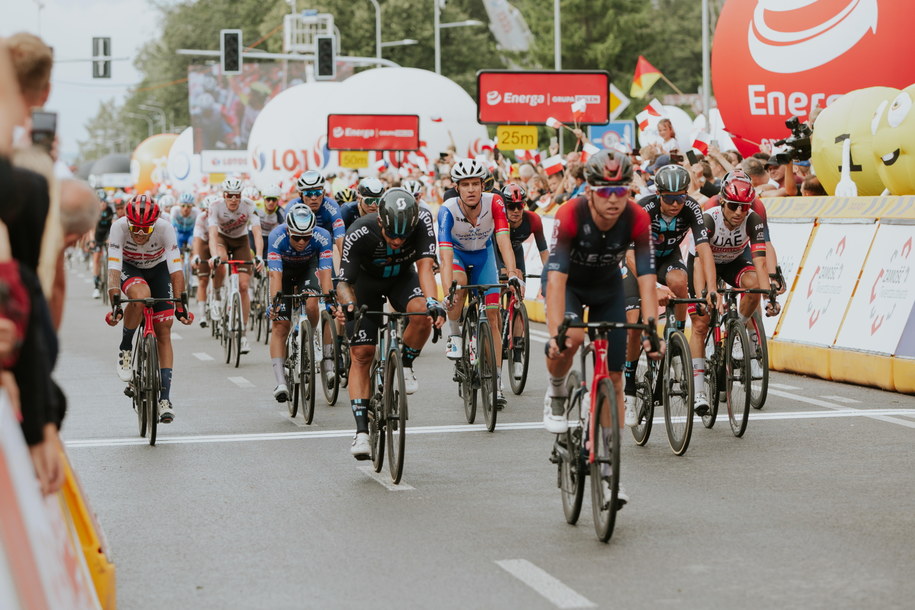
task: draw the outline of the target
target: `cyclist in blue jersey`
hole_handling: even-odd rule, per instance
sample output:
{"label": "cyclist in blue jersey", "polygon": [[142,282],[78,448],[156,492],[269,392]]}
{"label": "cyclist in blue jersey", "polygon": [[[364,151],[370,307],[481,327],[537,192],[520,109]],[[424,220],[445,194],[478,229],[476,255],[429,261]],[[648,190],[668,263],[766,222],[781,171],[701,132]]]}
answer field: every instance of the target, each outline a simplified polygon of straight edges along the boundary
{"label": "cyclist in blue jersey", "polygon": [[[264,241],[264,247],[263,251],[267,253],[269,234],[278,226],[284,223],[286,214],[285,210],[281,207],[280,200],[282,196],[282,191],[279,186],[272,184],[266,187],[261,194],[263,198],[263,208],[257,208],[257,214],[260,218],[261,230]],[[253,247],[253,235],[252,237],[252,249]]]}
{"label": "cyclist in blue jersey", "polygon": [[[286,215],[286,223],[275,227],[269,236],[267,265],[271,294],[283,293],[290,294],[306,290],[311,291],[329,292],[332,288],[332,247],[330,233],[316,226],[316,218],[309,207],[301,203],[290,206]],[[284,378],[285,345],[290,329],[289,303],[283,300],[268,308],[274,322],[270,342],[270,356],[277,384],[274,390],[274,397],[280,403],[289,399],[289,391]],[[318,299],[307,299],[305,308],[309,323],[314,327],[319,320]]]}
{"label": "cyclist in blue jersey", "polygon": [[310,170],[303,173],[295,185],[301,197],[291,200],[288,205],[294,205],[298,203],[305,203],[316,216],[316,226],[325,230],[331,234],[336,253],[342,252],[343,242],[345,235],[345,226],[341,217],[339,207],[333,199],[325,195],[325,179],[321,172],[314,170]]}
{"label": "cyclist in blue jersey", "polygon": [[199,214],[199,210],[195,208],[195,198],[192,192],[184,192],[179,199],[179,209],[173,212],[171,218],[172,225],[175,229],[178,241],[179,250],[183,252],[190,249],[192,243],[194,227]]}

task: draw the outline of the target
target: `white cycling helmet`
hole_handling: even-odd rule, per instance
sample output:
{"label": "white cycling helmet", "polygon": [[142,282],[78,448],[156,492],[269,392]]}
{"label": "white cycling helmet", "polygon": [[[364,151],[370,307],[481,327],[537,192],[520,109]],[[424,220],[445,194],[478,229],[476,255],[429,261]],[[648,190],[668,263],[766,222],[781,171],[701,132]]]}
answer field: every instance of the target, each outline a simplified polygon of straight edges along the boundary
{"label": "white cycling helmet", "polygon": [[451,178],[456,184],[462,180],[473,178],[485,179],[489,173],[487,169],[476,159],[463,159],[454,164],[451,170]]}
{"label": "white cycling helmet", "polygon": [[423,189],[423,185],[419,181],[411,179],[406,179],[401,184],[401,188],[407,191],[416,198],[420,195]]}
{"label": "white cycling helmet", "polygon": [[222,189],[225,194],[240,194],[242,190],[242,182],[237,178],[231,177],[225,179],[222,185]]}
{"label": "white cycling helmet", "polygon": [[209,195],[203,199],[203,200],[200,204],[201,209],[206,210],[210,207],[216,203],[221,200],[221,197],[217,195]]}
{"label": "white cycling helmet", "polygon": [[287,211],[286,218],[286,224],[289,231],[296,234],[308,236],[312,235],[316,222],[315,216],[311,209],[305,204],[299,203],[294,205]]}
{"label": "white cycling helmet", "polygon": [[272,184],[264,188],[262,194],[264,198],[274,198],[279,199],[282,195],[282,191],[278,185]]}
{"label": "white cycling helmet", "polygon": [[175,198],[169,194],[164,194],[158,198],[157,202],[160,208],[164,210],[167,210],[174,206],[176,202]]}
{"label": "white cycling helmet", "polygon": [[308,190],[325,189],[325,179],[321,172],[314,170],[310,170],[303,173],[296,183],[296,187],[299,192],[302,192]]}
{"label": "white cycling helmet", "polygon": [[260,199],[260,193],[256,187],[247,187],[242,190],[242,196],[253,201]]}
{"label": "white cycling helmet", "polygon": [[381,197],[385,191],[383,183],[379,179],[372,177],[361,179],[357,189],[358,194],[363,197]]}

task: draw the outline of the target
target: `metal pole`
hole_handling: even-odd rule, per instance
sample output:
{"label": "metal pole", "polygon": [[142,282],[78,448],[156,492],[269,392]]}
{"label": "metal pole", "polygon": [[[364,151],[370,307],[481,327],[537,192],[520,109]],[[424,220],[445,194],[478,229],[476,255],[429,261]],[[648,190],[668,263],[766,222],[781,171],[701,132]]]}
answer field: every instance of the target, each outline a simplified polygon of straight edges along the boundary
{"label": "metal pole", "polygon": [[702,36],[703,72],[702,81],[703,107],[707,121],[709,120],[710,106],[710,60],[709,37],[709,9],[708,0],[702,0]]}
{"label": "metal pole", "polygon": [[154,130],[152,119],[149,115],[134,113],[125,113],[128,117],[141,118],[146,120],[148,128],[148,137],[152,137]]}
{"label": "metal pole", "polygon": [[152,104],[147,103],[138,105],[139,108],[145,110],[155,113],[157,117],[161,124],[161,133],[167,133],[167,119],[166,114],[163,108]]}
{"label": "metal pole", "polygon": [[554,0],[554,69],[558,71],[562,69],[561,52],[561,42],[560,38],[561,34],[560,11],[560,0]]}
{"label": "metal pole", "polygon": [[434,55],[435,71],[437,74],[441,74],[440,48],[440,7],[439,0],[433,0],[434,6]]}
{"label": "metal pole", "polygon": [[[376,41],[376,57],[380,60],[382,51],[381,42],[382,38],[381,31],[381,10],[377,0],[368,0],[373,4],[375,11]],[[380,62],[377,67],[381,67]]]}

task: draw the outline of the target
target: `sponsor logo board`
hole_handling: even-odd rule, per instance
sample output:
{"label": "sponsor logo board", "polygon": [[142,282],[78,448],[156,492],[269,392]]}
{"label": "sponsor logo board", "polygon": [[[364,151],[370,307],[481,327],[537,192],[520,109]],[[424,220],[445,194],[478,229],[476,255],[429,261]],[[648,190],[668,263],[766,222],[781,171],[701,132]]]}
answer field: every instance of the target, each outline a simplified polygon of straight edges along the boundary
{"label": "sponsor logo board", "polygon": [[[602,71],[549,71],[525,72],[517,71],[480,71],[477,75],[478,122],[485,124],[545,124],[549,116],[565,123],[592,124],[606,124],[609,119],[609,74]],[[571,105],[584,101],[584,111],[577,120]]]}

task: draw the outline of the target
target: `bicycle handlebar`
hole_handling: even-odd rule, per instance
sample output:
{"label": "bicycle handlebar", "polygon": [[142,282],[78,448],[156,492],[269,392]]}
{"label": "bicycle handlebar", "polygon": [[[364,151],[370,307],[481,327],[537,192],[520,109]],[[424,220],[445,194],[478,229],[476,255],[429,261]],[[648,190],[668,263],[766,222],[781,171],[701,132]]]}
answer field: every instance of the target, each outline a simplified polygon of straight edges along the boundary
{"label": "bicycle handlebar", "polygon": [[[432,316],[431,312],[400,312],[394,311],[390,312],[384,311],[374,311],[368,310],[366,305],[362,305],[357,309],[354,319],[355,323],[353,331],[354,335],[358,334],[363,318],[369,315],[375,315],[384,317],[397,319],[406,317],[417,316]],[[441,329],[433,327],[433,343],[437,343],[441,335]]]}
{"label": "bicycle handlebar", "polygon": [[649,318],[647,324],[638,323],[616,322],[578,322],[570,316],[566,316],[560,325],[556,337],[557,345],[560,351],[564,351],[565,347],[566,331],[570,328],[584,328],[596,330],[600,333],[605,333],[611,330],[618,329],[626,329],[641,330],[645,332],[650,344],[652,353],[660,350],[660,340],[657,333],[656,323],[654,318]]}

